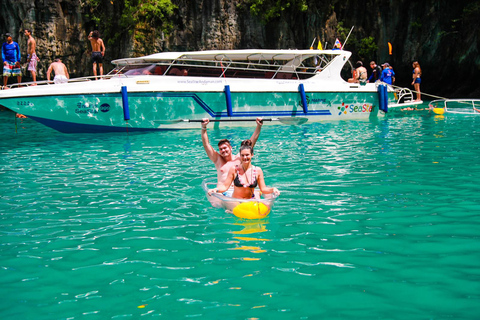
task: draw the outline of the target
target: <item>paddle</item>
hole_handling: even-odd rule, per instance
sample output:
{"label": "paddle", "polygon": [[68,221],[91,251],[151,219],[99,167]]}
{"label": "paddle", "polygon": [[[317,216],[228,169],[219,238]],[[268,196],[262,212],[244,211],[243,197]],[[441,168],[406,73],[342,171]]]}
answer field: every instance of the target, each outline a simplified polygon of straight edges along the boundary
{"label": "paddle", "polygon": [[[279,118],[265,118],[261,121],[278,121],[281,123],[291,125],[300,125],[306,123],[308,120],[308,118],[300,117],[283,117]],[[182,119],[178,120],[154,120],[154,122],[165,124],[173,124],[183,122],[196,122],[200,123],[204,121],[200,119]],[[240,119],[210,119],[209,122],[241,122],[256,121],[256,119],[246,118]]]}

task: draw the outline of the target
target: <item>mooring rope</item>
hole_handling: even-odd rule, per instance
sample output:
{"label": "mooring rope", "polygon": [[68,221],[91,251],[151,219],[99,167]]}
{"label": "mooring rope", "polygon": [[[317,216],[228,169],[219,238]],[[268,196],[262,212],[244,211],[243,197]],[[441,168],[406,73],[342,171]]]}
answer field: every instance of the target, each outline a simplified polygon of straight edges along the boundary
{"label": "mooring rope", "polygon": [[[430,94],[428,94],[424,92],[419,92],[423,95],[437,99],[441,99],[445,100],[449,99],[449,98],[438,96]],[[392,85],[391,85],[393,88],[398,89],[407,89],[404,87],[400,87]],[[408,89],[410,90],[410,91],[414,93],[418,93],[417,91]]]}

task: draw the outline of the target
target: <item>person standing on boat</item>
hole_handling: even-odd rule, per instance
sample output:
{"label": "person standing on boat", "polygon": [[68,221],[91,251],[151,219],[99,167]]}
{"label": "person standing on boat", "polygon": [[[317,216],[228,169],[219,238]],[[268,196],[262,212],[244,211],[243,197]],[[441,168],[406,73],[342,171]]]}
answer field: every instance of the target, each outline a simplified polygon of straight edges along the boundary
{"label": "person standing on boat", "polygon": [[33,84],[34,85],[36,85],[36,74],[37,64],[39,60],[36,54],[36,42],[32,35],[31,34],[31,30],[27,29],[25,29],[24,31],[25,37],[26,35],[28,39],[27,44],[27,55],[28,71],[30,71],[32,76]]}
{"label": "person standing on boat", "polygon": [[22,78],[20,62],[21,56],[20,49],[18,43],[14,42],[10,33],[6,33],[5,36],[6,41],[2,45],[3,74],[3,80],[4,89],[7,89],[8,77],[11,76],[17,76],[18,83],[21,83],[21,76]]}
{"label": "person standing on boat", "polygon": [[372,72],[369,78],[368,77],[368,82],[375,82],[380,79],[382,71],[381,67],[377,65],[375,61],[371,61],[370,64],[371,69],[372,67]]}
{"label": "person standing on boat", "polygon": [[47,80],[50,81],[50,78],[52,70],[53,70],[55,74],[54,81],[55,84],[67,83],[69,78],[68,70],[67,70],[66,66],[62,63],[60,59],[56,58],[54,61],[49,67],[47,71]]}
{"label": "person standing on boat", "polygon": [[388,84],[393,85],[393,84],[395,81],[395,73],[389,63],[386,63],[382,64],[383,69],[380,80]]}
{"label": "person standing on boat", "polygon": [[253,142],[250,140],[246,140],[242,142],[240,149],[240,163],[230,167],[225,180],[223,183],[218,183],[216,188],[208,190],[209,196],[213,193],[222,193],[228,190],[233,181],[234,189],[231,198],[246,199],[251,199],[256,197],[254,191],[257,186],[263,194],[270,194],[279,195],[280,193],[277,188],[267,187],[264,180],[264,175],[262,169],[259,167],[253,166],[251,161],[253,157]]}
{"label": "person standing on boat", "polygon": [[97,64],[98,64],[100,76],[104,75],[103,74],[103,58],[105,54],[105,46],[103,41],[99,36],[99,30],[95,30],[91,32],[90,33],[88,37],[90,41],[92,47],[92,51],[91,60],[93,64],[93,73],[96,78],[97,74]]}
{"label": "person standing on boat", "polygon": [[[203,146],[209,158],[214,164],[217,171],[217,184],[222,184],[227,178],[228,173],[231,168],[239,164],[240,160],[240,155],[233,155],[231,145],[228,139],[223,139],[219,141],[218,145],[219,151],[215,151],[209,142],[207,131],[207,126],[210,121],[205,117],[202,122],[202,126],[201,137]],[[257,141],[260,134],[263,121],[260,117],[255,120],[257,125],[255,130],[250,139],[253,147]]]}
{"label": "person standing on boat", "polygon": [[418,61],[414,61],[416,62],[413,62],[413,68],[414,68],[412,76],[413,80],[412,79],[412,84],[414,87],[415,92],[416,90],[416,100],[414,101],[421,101],[420,82],[421,84],[421,69],[419,64]]}

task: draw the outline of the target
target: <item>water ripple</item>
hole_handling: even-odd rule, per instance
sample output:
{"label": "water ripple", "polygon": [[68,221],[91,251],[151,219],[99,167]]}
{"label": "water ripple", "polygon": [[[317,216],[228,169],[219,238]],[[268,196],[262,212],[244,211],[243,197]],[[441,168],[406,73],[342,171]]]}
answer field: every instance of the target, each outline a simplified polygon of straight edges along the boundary
{"label": "water ripple", "polygon": [[[200,187],[202,179],[216,174],[204,152],[198,131],[137,134],[65,135],[49,130],[27,119],[17,135],[10,130],[0,146],[1,180],[0,233],[2,318],[42,319],[121,318],[157,317],[172,318],[201,317],[212,319],[278,318],[283,319],[400,318],[477,319],[480,247],[478,243],[479,209],[480,150],[478,120],[447,117],[441,119],[419,114],[371,121],[326,122],[300,126],[265,126],[255,149],[254,163],[264,170],[267,185],[275,186],[283,192],[269,218],[258,221],[244,221],[209,205]],[[236,149],[242,139],[251,135],[251,128],[208,130],[212,143],[224,137],[231,138]],[[2,113],[2,127],[10,125]]]}

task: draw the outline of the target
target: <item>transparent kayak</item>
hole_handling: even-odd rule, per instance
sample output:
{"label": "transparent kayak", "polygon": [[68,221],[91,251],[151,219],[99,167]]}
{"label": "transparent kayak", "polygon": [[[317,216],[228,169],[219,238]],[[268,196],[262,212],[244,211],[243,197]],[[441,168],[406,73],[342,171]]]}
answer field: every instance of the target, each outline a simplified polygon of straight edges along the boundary
{"label": "transparent kayak", "polygon": [[222,208],[240,218],[249,219],[261,219],[266,217],[270,212],[274,204],[278,197],[271,194],[261,194],[257,191],[255,191],[255,198],[249,199],[242,199],[232,198],[219,193],[208,194],[208,190],[211,189],[216,188],[217,182],[217,178],[208,178],[202,181],[202,187],[208,200],[213,207]]}
{"label": "transparent kayak", "polygon": [[434,113],[439,114],[449,113],[454,114],[459,114],[480,115],[480,99],[440,99],[438,100],[434,100],[429,103],[429,107]]}

